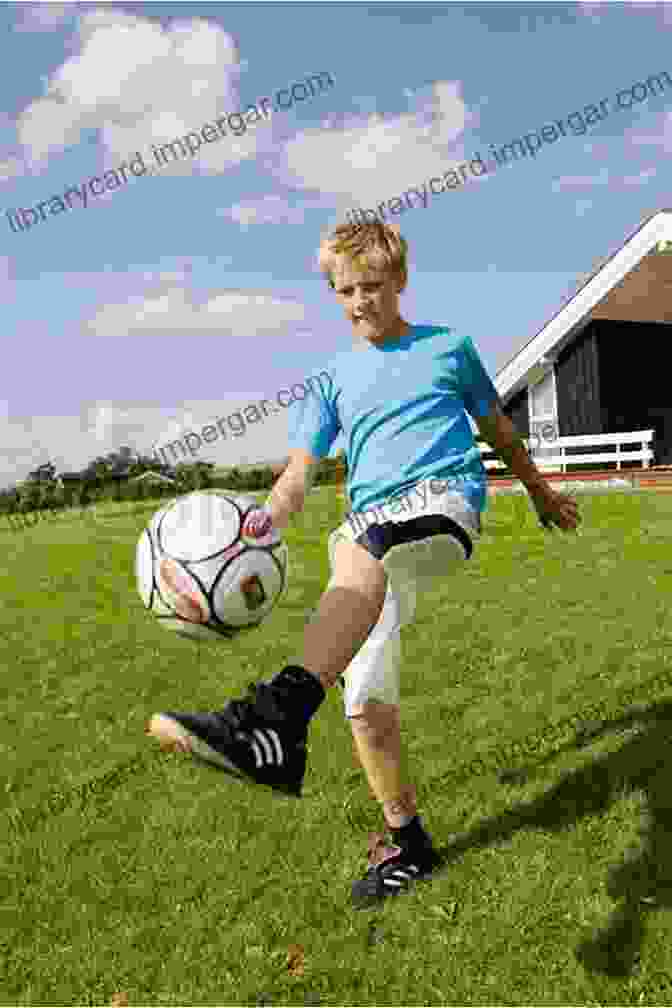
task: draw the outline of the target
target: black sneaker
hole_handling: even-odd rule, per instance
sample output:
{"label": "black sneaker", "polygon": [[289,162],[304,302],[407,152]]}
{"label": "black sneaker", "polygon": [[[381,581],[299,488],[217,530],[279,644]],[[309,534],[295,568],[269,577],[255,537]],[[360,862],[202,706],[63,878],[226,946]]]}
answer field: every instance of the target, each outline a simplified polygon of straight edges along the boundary
{"label": "black sneaker", "polygon": [[253,781],[299,798],[306,767],[308,723],[300,714],[288,713],[287,689],[278,683],[257,682],[249,685],[247,698],[231,700],[222,711],[209,713],[185,713],[167,712],[154,714],[144,730],[159,741],[162,751],[183,751],[210,763],[237,777]]}
{"label": "black sneaker", "polygon": [[404,852],[401,847],[386,844],[382,835],[374,834],[370,841],[369,852],[369,868],[364,877],[352,884],[352,902],[355,909],[362,909],[380,904],[387,896],[397,895],[401,892],[408,891],[416,881],[423,881],[431,878],[435,870],[443,864],[443,860],[433,851],[421,861]]}

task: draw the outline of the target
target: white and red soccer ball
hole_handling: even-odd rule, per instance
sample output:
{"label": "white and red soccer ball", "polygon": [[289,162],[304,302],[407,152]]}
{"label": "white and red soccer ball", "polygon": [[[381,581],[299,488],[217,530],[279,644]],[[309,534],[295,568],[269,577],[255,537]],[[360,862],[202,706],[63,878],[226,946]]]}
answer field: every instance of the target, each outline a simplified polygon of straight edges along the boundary
{"label": "white and red soccer ball", "polygon": [[137,544],[135,567],[138,591],[146,609],[152,612],[165,628],[197,640],[227,640],[260,624],[277,604],[286,589],[288,568],[288,549],[275,530],[261,537],[243,534],[246,518],[260,507],[253,497],[232,495],[216,490],[193,492],[170,502],[153,515]]}

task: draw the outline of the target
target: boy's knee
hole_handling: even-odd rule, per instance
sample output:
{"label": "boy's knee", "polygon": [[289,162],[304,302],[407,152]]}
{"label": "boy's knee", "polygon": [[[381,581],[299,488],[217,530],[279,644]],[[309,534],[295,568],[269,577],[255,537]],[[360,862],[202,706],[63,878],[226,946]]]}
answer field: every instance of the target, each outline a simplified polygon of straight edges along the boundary
{"label": "boy's knee", "polygon": [[349,717],[353,734],[365,735],[371,744],[384,743],[398,730],[399,722],[399,706],[375,701],[370,701],[365,704],[355,706]]}

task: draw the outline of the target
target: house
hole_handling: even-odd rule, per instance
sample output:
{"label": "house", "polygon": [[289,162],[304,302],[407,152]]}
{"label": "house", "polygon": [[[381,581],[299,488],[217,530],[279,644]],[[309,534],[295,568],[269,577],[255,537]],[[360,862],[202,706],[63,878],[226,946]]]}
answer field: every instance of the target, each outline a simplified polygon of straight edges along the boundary
{"label": "house", "polygon": [[69,485],[77,484],[85,480],[86,477],[84,472],[61,472],[56,479],[57,485],[63,487]]}
{"label": "house", "polygon": [[175,485],[175,480],[154,471],[147,471],[139,475],[128,480],[132,483],[136,482],[149,483],[160,483],[168,485]]}
{"label": "house", "polygon": [[505,411],[523,437],[540,431],[540,445],[534,457],[553,454],[552,439],[559,436],[611,433],[655,429],[654,464],[672,466],[672,397],[666,363],[668,344],[672,336],[672,209],[664,209],[649,216],[631,236],[591,274],[546,324],[499,372],[494,381]]}

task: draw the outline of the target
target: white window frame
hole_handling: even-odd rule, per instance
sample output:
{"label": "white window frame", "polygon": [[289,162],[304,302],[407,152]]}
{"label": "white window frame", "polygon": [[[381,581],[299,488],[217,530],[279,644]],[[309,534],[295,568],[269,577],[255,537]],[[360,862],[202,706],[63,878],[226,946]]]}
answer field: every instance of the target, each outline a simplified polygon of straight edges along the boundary
{"label": "white window frame", "polygon": [[[529,444],[531,454],[538,457],[553,454],[553,441],[543,441],[539,443],[537,438],[533,436],[534,432],[547,423],[553,423],[559,436],[557,401],[557,379],[555,366],[551,366],[541,378],[534,382],[528,382],[528,419],[530,434]],[[535,387],[548,379],[549,374],[551,375],[553,407],[551,411],[538,415],[533,415],[533,391]]]}

